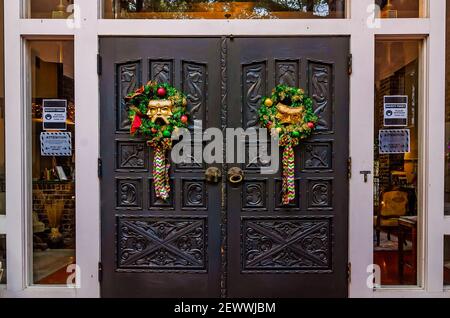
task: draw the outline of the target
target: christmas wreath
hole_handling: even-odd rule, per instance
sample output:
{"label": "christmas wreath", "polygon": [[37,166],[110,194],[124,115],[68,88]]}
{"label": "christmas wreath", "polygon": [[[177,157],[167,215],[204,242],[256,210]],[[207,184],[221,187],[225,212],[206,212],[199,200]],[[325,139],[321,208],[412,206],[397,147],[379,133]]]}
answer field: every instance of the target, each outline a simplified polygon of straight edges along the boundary
{"label": "christmas wreath", "polygon": [[283,181],[282,186],[283,200],[283,204],[288,204],[295,199],[295,161],[293,148],[299,144],[300,140],[305,139],[311,135],[316,126],[318,119],[314,112],[312,99],[306,95],[303,89],[283,85],[279,85],[274,88],[270,97],[264,97],[259,111],[260,124],[278,136],[280,146],[284,147],[282,159],[283,167]]}
{"label": "christmas wreath", "polygon": [[156,197],[166,200],[168,199],[170,190],[169,175],[170,163],[166,155],[167,151],[172,148],[172,133],[178,129],[187,127],[189,117],[186,113],[187,100],[185,95],[169,84],[150,81],[150,82],[131,93],[125,99],[128,106],[128,113],[131,124],[130,133],[133,136],[139,136],[147,138],[148,145],[154,148],[153,174]]}

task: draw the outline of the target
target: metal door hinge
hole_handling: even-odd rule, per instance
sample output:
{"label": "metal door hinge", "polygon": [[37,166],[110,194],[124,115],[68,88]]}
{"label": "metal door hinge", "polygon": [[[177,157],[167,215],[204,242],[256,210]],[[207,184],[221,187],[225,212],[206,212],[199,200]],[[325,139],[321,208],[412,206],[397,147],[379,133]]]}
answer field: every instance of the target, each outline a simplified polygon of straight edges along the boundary
{"label": "metal door hinge", "polygon": [[347,280],[350,285],[351,281],[351,263],[349,263],[351,262],[347,263],[347,271],[346,276],[347,274]]}
{"label": "metal door hinge", "polygon": [[347,160],[347,169],[348,179],[351,179],[352,175],[352,159],[350,156]]}
{"label": "metal door hinge", "polygon": [[103,172],[102,173],[103,168],[102,159],[100,158],[98,158],[98,178],[102,178]]}
{"label": "metal door hinge", "polygon": [[348,75],[352,75],[352,54],[349,54],[348,57]]}
{"label": "metal door hinge", "polygon": [[97,71],[98,75],[102,75],[102,56],[99,54],[97,54]]}
{"label": "metal door hinge", "polygon": [[98,265],[98,281],[101,282],[102,282],[103,274],[103,267],[101,262],[99,262]]}

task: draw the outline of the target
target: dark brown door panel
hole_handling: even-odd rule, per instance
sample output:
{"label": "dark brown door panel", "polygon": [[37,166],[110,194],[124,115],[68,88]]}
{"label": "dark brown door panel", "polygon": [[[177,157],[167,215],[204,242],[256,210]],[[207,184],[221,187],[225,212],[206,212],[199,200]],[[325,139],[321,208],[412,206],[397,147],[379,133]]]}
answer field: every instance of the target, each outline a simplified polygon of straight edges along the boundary
{"label": "dark brown door panel", "polygon": [[220,125],[220,83],[214,83],[220,76],[220,39],[215,38],[179,39],[145,38],[102,38],[100,43],[103,68],[101,78],[101,155],[103,163],[103,175],[101,184],[102,208],[102,262],[103,268],[102,297],[218,297],[220,293],[220,238],[220,185],[210,185],[205,182],[203,165],[171,165],[172,190],[170,198],[165,202],[155,198],[151,177],[152,153],[143,139],[134,138],[129,135],[129,125],[123,97],[150,80],[169,82],[188,95],[190,119],[203,119],[204,127]]}
{"label": "dark brown door panel", "polygon": [[[347,37],[247,38],[131,38],[102,38],[100,44],[103,68],[101,79],[101,154],[103,162],[103,175],[101,183],[102,209],[102,262],[103,266],[102,297],[347,297],[348,197],[347,162],[348,154],[348,113],[349,85],[347,67],[349,42]],[[311,96],[320,121],[315,134],[296,148],[296,201],[288,206],[281,205],[281,174],[263,175],[259,173],[260,162],[224,165],[222,172],[235,165],[244,171],[244,181],[235,187],[227,183],[207,183],[204,176],[207,165],[202,163],[171,165],[172,190],[170,199],[166,202],[155,200],[151,177],[152,153],[143,140],[128,136],[129,127],[123,97],[150,79],[169,82],[188,95],[190,118],[203,120],[203,127],[258,127],[257,111],[261,99],[278,83],[303,87]]]}

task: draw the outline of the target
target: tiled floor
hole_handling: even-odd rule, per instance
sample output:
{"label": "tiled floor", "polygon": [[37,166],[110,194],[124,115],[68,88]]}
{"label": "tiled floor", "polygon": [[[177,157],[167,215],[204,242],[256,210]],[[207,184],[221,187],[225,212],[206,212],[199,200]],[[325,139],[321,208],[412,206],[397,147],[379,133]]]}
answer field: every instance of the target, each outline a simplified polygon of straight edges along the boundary
{"label": "tiled floor", "polygon": [[33,273],[36,284],[66,284],[66,280],[69,275],[66,271],[68,265],[74,263],[74,250],[70,249],[64,249],[54,250],[48,249],[45,251],[35,251],[33,255]]}

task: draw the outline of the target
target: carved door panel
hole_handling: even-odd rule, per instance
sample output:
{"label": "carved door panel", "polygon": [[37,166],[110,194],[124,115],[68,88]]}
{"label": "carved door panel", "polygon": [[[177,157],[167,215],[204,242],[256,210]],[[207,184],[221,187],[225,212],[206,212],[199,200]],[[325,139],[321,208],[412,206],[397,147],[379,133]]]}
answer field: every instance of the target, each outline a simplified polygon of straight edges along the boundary
{"label": "carved door panel", "polygon": [[101,184],[102,274],[102,297],[216,297],[220,295],[220,232],[221,184],[206,184],[204,176],[206,166],[201,162],[171,166],[172,189],[170,199],[166,202],[155,199],[151,173],[153,155],[144,140],[129,136],[129,123],[123,97],[151,79],[170,83],[187,94],[190,119],[202,119],[204,128],[221,126],[220,112],[221,98],[220,73],[221,64],[220,39],[214,38],[177,39],[147,38],[102,38],[100,42],[102,60],[101,89],[101,155],[103,164]]}
{"label": "carved door panel", "polygon": [[315,111],[320,118],[316,133],[308,140],[295,149],[296,200],[286,207],[281,204],[281,173],[274,175],[261,175],[258,168],[266,164],[258,160],[240,165],[245,173],[244,181],[238,186],[227,186],[227,279],[227,296],[232,297],[347,297],[347,279],[346,274],[348,229],[348,189],[347,170],[348,148],[348,102],[349,86],[347,64],[349,41],[346,37],[317,38],[235,38],[230,40],[228,47],[229,90],[227,127],[258,127],[258,110],[262,97],[268,95],[277,83],[303,87],[313,99]]}
{"label": "carved door panel", "polygon": [[[101,155],[103,162],[103,174],[101,183],[102,213],[102,297],[190,297],[347,296],[346,270],[347,253],[348,187],[346,162],[348,157],[348,79],[347,71],[348,39],[343,37],[319,38],[102,38],[100,44],[103,63],[101,79]],[[206,165],[202,162],[171,166],[172,194],[168,202],[155,200],[151,177],[152,155],[144,140],[131,137],[123,97],[150,79],[170,82],[188,95],[190,118],[203,120],[203,127],[258,127],[257,112],[262,96],[267,95],[277,83],[304,87],[312,97],[320,122],[313,137],[296,148],[296,201],[288,206],[281,205],[281,175],[261,175],[258,170],[264,163],[258,160],[240,165],[246,174],[242,184],[234,186],[224,181],[218,184],[206,184],[204,176]],[[238,164],[223,164],[222,169],[224,176],[227,169]]]}

